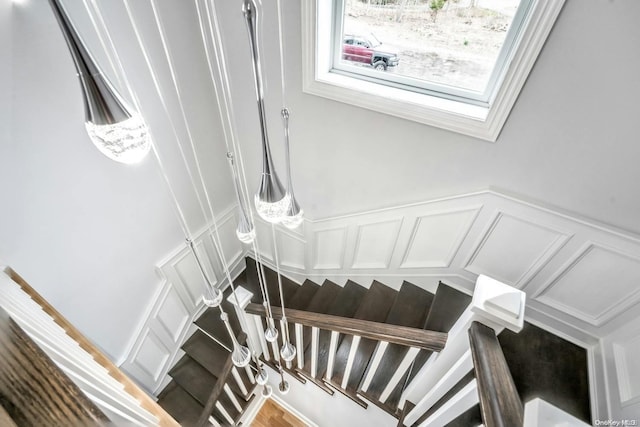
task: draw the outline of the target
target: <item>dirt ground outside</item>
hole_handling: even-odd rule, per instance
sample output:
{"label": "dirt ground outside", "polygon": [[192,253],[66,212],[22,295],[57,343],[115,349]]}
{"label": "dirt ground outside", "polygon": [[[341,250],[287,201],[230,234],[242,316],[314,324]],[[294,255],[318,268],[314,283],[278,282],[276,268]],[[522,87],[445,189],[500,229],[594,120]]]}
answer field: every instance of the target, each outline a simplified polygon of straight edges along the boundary
{"label": "dirt ground outside", "polygon": [[433,82],[482,92],[484,90],[520,0],[447,0],[441,9],[436,12],[431,8],[432,0],[406,0],[401,13],[399,5],[404,0],[399,0],[395,3],[372,0],[346,0],[344,34],[365,35],[373,34],[383,44],[375,49],[399,54],[400,62],[397,67],[391,67],[386,71]]}

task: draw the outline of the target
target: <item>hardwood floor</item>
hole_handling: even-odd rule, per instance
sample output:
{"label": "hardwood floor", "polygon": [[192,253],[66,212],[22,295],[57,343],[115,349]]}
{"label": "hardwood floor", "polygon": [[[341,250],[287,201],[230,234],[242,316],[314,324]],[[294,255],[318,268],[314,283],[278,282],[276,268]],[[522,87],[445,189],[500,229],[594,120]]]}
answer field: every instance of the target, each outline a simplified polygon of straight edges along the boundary
{"label": "hardwood floor", "polygon": [[251,427],[304,427],[307,425],[301,421],[281,406],[271,399],[267,399],[251,424]]}

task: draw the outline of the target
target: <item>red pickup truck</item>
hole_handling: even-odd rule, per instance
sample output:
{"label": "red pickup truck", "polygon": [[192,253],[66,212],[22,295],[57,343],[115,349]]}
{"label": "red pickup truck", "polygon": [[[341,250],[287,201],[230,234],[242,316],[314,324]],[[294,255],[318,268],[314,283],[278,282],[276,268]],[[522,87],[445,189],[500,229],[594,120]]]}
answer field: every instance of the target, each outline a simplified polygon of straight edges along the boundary
{"label": "red pickup truck", "polygon": [[394,53],[385,52],[377,49],[376,48],[382,44],[377,40],[374,37],[370,38],[362,36],[344,35],[342,58],[345,60],[371,65],[374,69],[383,71],[390,67],[397,66],[399,62],[398,56]]}

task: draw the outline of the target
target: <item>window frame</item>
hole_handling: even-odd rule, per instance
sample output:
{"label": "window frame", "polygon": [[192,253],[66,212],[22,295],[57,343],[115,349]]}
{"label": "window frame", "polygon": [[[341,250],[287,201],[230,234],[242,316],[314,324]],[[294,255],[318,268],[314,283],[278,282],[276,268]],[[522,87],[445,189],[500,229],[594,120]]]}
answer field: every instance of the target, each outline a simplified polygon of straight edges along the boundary
{"label": "window frame", "polygon": [[514,40],[515,45],[502,70],[494,70],[495,88],[489,96],[482,100],[470,100],[455,94],[444,94],[437,91],[412,90],[385,82],[377,83],[373,70],[363,70],[356,74],[333,68],[337,44],[341,50],[341,40],[336,40],[336,9],[342,5],[342,0],[302,0],[302,23],[303,91],[312,94],[474,137],[491,142],[495,142],[566,0],[533,0],[522,23],[523,27]]}

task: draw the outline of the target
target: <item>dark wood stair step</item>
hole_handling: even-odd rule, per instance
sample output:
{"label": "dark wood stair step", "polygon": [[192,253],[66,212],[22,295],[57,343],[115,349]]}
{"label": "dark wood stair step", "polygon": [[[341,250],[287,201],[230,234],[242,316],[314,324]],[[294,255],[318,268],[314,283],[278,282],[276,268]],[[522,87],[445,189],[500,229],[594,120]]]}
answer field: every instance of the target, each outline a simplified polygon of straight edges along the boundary
{"label": "dark wood stair step", "polygon": [[[197,330],[185,343],[182,347],[186,354],[217,378],[220,376],[229,353],[228,351],[200,330]],[[234,392],[242,396],[246,399],[249,395],[244,395],[237,384],[234,378],[230,375],[228,383]],[[246,375],[242,374],[241,370],[238,371],[245,387],[250,393],[254,386],[249,380]]]}
{"label": "dark wood stair step", "polygon": [[204,408],[201,404],[186,391],[172,380],[159,396],[157,403],[175,419],[180,425],[185,426],[195,425]]}
{"label": "dark wood stair step", "polygon": [[[384,322],[391,307],[395,299],[396,291],[379,282],[374,281],[372,285],[367,291],[358,308],[354,316],[355,319]],[[346,389],[349,393],[356,394],[357,389],[371,357],[378,342],[368,339],[361,339],[354,358]],[[347,334],[343,339],[339,346],[335,357],[334,372],[331,380],[333,384],[342,384],[345,373],[348,357],[353,340],[353,336]]]}
{"label": "dark wood stair step", "polygon": [[255,303],[262,303],[262,296],[258,279],[258,275],[257,271],[258,265],[254,259],[250,257],[245,257],[246,268],[245,271],[245,288],[254,294],[251,301]]}
{"label": "dark wood stair step", "polygon": [[[440,281],[434,297],[423,329],[441,332],[448,332],[471,302],[472,297],[445,284]],[[404,375],[385,403],[391,406],[397,406],[401,398],[405,385],[411,382],[431,355],[432,351],[421,350],[416,357],[412,367],[408,373]]]}
{"label": "dark wood stair step", "polygon": [[[286,308],[305,310],[312,300],[314,296],[320,288],[317,284],[309,280],[306,280],[297,290],[293,296],[289,301],[285,301]],[[296,346],[295,328],[293,323],[289,323],[289,332],[290,342]]]}
{"label": "dark wood stair step", "polygon": [[[220,309],[217,307],[209,307],[194,323],[228,348],[232,348],[232,341],[227,331],[223,321],[220,318]],[[229,286],[224,293],[224,298],[221,304],[224,311],[228,314],[231,327],[237,336],[243,331],[238,320],[234,306],[229,302],[227,300],[228,296],[231,295],[231,289]]]}
{"label": "dark wood stair step", "polygon": [[[325,314],[327,314],[349,318],[355,314],[362,299],[366,293],[367,289],[356,283],[349,280],[339,292],[330,306],[326,310]],[[329,355],[331,331],[325,330],[319,330],[317,370],[317,378],[321,379],[325,376]],[[311,349],[310,347],[305,350],[305,360],[304,373],[305,377],[311,377]],[[330,387],[329,390],[334,390]]]}
{"label": "dark wood stair step", "polygon": [[[338,285],[328,280],[325,280],[319,290],[315,294],[312,300],[306,308],[306,311],[317,313],[326,313],[336,299],[342,288]],[[303,347],[305,350],[305,370],[310,369],[310,355],[311,333],[312,328],[305,326],[303,330]]]}
{"label": "dark wood stair step", "polygon": [[[405,281],[400,288],[393,305],[385,322],[391,324],[416,328],[423,328],[435,295],[417,286]],[[374,377],[366,392],[359,390],[359,394],[374,402],[378,401],[381,395],[409,350],[408,347],[395,344],[389,344],[386,350]],[[396,415],[396,407],[383,404],[385,410],[392,408],[392,414]]]}

